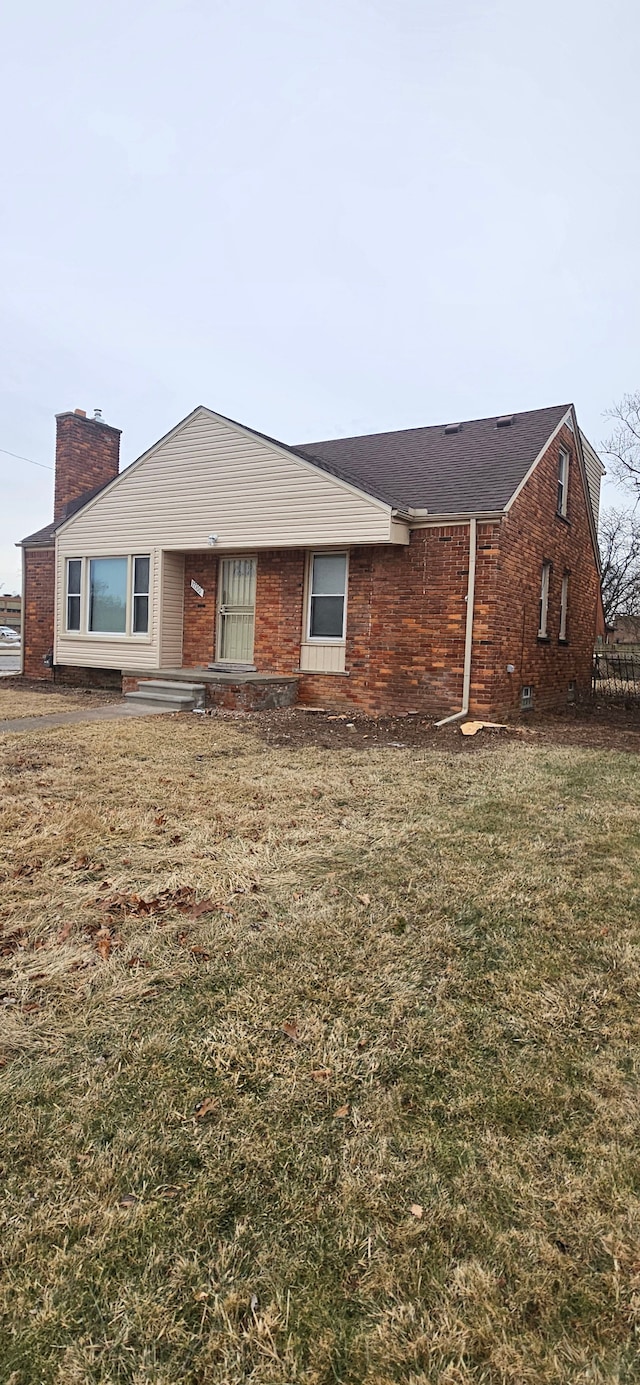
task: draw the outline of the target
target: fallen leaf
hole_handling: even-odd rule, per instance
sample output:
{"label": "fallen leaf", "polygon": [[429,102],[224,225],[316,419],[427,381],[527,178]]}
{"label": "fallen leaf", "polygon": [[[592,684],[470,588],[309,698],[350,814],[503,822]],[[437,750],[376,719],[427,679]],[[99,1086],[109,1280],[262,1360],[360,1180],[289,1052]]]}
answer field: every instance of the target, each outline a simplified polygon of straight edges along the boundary
{"label": "fallen leaf", "polygon": [[321,1069],[312,1070],[310,1076],[315,1080],[323,1080],[328,1079],[331,1075],[331,1069],[327,1068],[319,1068]]}
{"label": "fallen leaf", "polygon": [[299,1040],[299,1031],[296,1021],[292,1022],[285,1022],[282,1027],[283,1033],[291,1040],[295,1042]]}
{"label": "fallen leaf", "polygon": [[209,1295],[208,1291],[201,1290],[203,1291],[194,1292],[194,1300],[200,1302],[207,1299]]}
{"label": "fallen leaf", "polygon": [[371,899],[368,894],[357,895],[357,900],[361,903],[366,906],[370,905]]}
{"label": "fallen leaf", "polygon": [[65,942],[69,937],[73,929],[73,922],[67,922],[63,926],[58,935],[56,940],[58,944]]}
{"label": "fallen leaf", "polygon": [[178,834],[175,834],[170,838],[171,844],[176,845],[180,844],[182,840],[182,836]]}
{"label": "fallen leaf", "polygon": [[128,960],[127,964],[128,968],[141,967],[148,967],[149,963],[144,959],[139,956],[134,956]]}
{"label": "fallen leaf", "polygon": [[95,940],[96,949],[104,961],[108,960],[110,956],[112,948],[111,930],[102,928],[96,935]]}
{"label": "fallen leaf", "polygon": [[155,817],[155,826],[161,826],[166,823],[166,815],[163,813],[158,813]]}
{"label": "fallen leaf", "polygon": [[201,947],[195,946],[191,948],[191,955],[200,960],[205,961],[210,960],[210,953]]}
{"label": "fallen leaf", "polygon": [[136,1206],[140,1200],[135,1195],[131,1194],[126,1194],[119,1200],[119,1206],[123,1208],[128,1208]]}
{"label": "fallen leaf", "polygon": [[420,1220],[423,1216],[423,1207],[419,1204],[415,1203],[410,1206],[410,1211],[411,1215]]}
{"label": "fallen leaf", "polygon": [[180,1193],[182,1189],[178,1186],[170,1185],[158,1190],[158,1195],[170,1199],[177,1197]]}
{"label": "fallen leaf", "polygon": [[194,1115],[196,1120],[201,1121],[214,1114],[219,1109],[219,1101],[214,1097],[207,1097],[195,1105],[194,1110]]}
{"label": "fallen leaf", "polygon": [[38,1012],[42,1008],[40,1004],[36,1002],[30,1002],[22,1005],[22,1013],[28,1014]]}
{"label": "fallen leaf", "polygon": [[191,908],[191,917],[196,918],[206,913],[212,912],[219,907],[209,898],[205,898]]}
{"label": "fallen leaf", "polygon": [[349,1104],[344,1104],[338,1108],[335,1112],[335,1118],[340,1119],[345,1118],[349,1113]]}

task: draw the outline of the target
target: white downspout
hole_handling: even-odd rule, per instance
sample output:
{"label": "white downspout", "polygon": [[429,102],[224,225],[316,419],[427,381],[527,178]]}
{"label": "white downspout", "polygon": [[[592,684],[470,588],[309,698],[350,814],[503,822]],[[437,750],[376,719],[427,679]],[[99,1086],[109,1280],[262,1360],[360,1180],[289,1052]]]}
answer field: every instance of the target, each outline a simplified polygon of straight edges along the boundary
{"label": "white downspout", "polygon": [[436,727],[441,727],[466,717],[469,711],[471,676],[474,611],[475,583],[477,539],[477,517],[471,517],[469,523],[470,528],[469,541],[469,561],[465,639],[464,667],[463,676],[463,704],[460,711],[444,718],[436,723]]}
{"label": "white downspout", "polygon": [[25,644],[26,616],[26,557],[24,545],[21,549],[22,572],[21,599],[21,641],[20,664],[19,675],[24,676]]}

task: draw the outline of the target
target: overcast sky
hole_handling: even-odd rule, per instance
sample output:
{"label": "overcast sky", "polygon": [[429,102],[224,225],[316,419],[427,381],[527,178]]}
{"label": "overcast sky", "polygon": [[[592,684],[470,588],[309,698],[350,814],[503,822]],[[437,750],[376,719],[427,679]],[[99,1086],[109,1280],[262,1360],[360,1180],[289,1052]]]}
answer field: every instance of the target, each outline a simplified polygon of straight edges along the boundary
{"label": "overcast sky", "polygon": [[[289,442],[425,424],[574,401],[583,428],[596,446],[607,433],[603,410],[640,384],[640,256],[638,252],[640,93],[637,75],[640,7],[634,0],[258,0],[6,0],[0,21],[0,448],[52,465],[55,411],[100,406],[107,421],[122,428],[122,461],[127,464],[200,402]],[[16,540],[50,520],[53,474],[0,453],[0,583],[16,588],[21,572]]]}

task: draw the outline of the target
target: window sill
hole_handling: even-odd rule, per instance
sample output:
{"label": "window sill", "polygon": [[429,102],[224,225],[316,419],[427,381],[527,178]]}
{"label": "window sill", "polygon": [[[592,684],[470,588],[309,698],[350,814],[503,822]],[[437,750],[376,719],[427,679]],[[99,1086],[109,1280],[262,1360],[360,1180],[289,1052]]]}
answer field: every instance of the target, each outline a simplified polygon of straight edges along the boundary
{"label": "window sill", "polygon": [[59,638],[74,641],[104,641],[118,643],[124,642],[137,645],[152,644],[152,637],[148,635],[133,635],[110,632],[78,631],[65,631],[60,634]]}
{"label": "window sill", "polygon": [[559,637],[558,642],[559,646],[565,648],[569,646],[569,641],[567,638],[563,638]]}
{"label": "window sill", "polygon": [[550,636],[546,635],[542,635],[538,634],[537,639],[537,643],[540,645],[548,645],[551,643]]}
{"label": "window sill", "polygon": [[571,523],[567,515],[564,515],[556,511],[555,518],[567,527],[571,527]]}
{"label": "window sill", "polygon": [[305,677],[335,677],[348,678],[351,672],[344,670],[336,670],[318,669],[314,670],[299,668],[295,670],[296,674]]}

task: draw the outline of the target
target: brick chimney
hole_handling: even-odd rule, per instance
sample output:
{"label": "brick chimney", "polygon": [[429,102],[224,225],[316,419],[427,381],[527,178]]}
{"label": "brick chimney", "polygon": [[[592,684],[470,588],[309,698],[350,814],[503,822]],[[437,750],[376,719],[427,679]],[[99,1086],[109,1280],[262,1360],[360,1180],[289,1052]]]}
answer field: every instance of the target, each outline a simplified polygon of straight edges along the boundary
{"label": "brick chimney", "polygon": [[56,415],[57,430],[56,443],[54,522],[64,519],[70,504],[84,494],[95,490],[118,475],[119,467],[120,430],[102,422],[99,409],[95,411],[96,417],[88,418],[85,411],[77,409]]}

